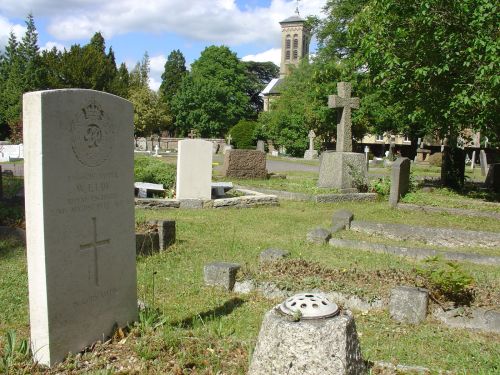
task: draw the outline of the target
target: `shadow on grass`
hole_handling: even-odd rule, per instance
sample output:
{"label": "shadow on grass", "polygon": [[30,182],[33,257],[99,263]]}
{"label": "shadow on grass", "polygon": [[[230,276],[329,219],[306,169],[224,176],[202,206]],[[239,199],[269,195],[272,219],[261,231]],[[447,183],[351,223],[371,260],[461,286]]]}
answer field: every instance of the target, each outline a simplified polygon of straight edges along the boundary
{"label": "shadow on grass", "polygon": [[178,322],[173,323],[173,325],[182,327],[183,328],[193,328],[200,319],[204,321],[213,320],[220,317],[231,314],[235,309],[239,307],[245,303],[245,301],[239,298],[232,298],[224,303],[224,304],[213,309],[203,312],[191,317],[182,320]]}

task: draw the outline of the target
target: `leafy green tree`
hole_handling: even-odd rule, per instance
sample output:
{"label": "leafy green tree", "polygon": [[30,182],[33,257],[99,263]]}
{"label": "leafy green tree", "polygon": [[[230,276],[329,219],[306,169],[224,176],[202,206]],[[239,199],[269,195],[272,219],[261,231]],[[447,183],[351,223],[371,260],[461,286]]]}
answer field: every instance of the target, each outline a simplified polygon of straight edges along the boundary
{"label": "leafy green tree", "polygon": [[[407,128],[419,128],[423,133],[447,139],[451,148],[457,148],[457,140],[465,129],[472,129],[490,137],[495,142],[499,142],[499,117],[500,77],[498,73],[500,67],[498,26],[500,19],[498,4],[491,0],[474,0],[452,1],[430,0],[370,0],[349,26],[349,38],[353,51],[353,60],[358,68],[363,66],[369,74],[372,83],[378,86],[384,94],[383,100],[394,108],[399,108],[392,113],[399,117],[399,122],[406,122]],[[461,187],[464,181],[449,179],[444,182],[450,186]],[[457,166],[447,165],[453,169]]]}
{"label": "leafy green tree", "polygon": [[175,50],[170,53],[164,66],[164,71],[161,77],[162,81],[160,88],[160,94],[166,103],[170,103],[173,97],[178,90],[181,84],[183,77],[187,74],[186,63],[185,59],[183,55],[180,50]]}
{"label": "leafy green tree", "polygon": [[172,121],[165,103],[160,99],[159,94],[144,86],[131,90],[129,100],[134,104],[134,117],[135,133],[138,135],[146,136],[158,133],[170,126]]}
{"label": "leafy green tree", "polygon": [[244,66],[230,49],[224,46],[209,46],[202,52],[200,58],[192,64],[191,74],[183,78],[180,88],[172,100],[172,112],[176,120],[176,127],[181,133],[186,134],[193,128],[199,131],[202,137],[209,137],[222,136],[227,133],[228,129],[241,119],[251,116],[251,110],[248,97],[246,94],[249,88],[249,83]]}
{"label": "leafy green tree", "polygon": [[230,134],[232,138],[232,144],[238,149],[254,149],[256,144],[255,130],[257,126],[257,122],[248,120],[240,120],[237,124],[230,129]]}
{"label": "leafy green tree", "polygon": [[256,117],[263,108],[263,101],[259,94],[273,78],[277,78],[279,74],[279,67],[271,62],[261,62],[247,61],[243,63],[245,67],[249,82],[247,94],[249,98],[251,107]]}

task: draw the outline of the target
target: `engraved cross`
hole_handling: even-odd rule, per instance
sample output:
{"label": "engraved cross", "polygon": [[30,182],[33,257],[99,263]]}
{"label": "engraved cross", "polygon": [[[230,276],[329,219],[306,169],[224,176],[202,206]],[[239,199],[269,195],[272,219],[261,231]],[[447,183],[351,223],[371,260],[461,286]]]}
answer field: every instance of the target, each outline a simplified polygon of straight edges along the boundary
{"label": "engraved cross", "polygon": [[358,109],[359,107],[360,101],[358,97],[351,97],[351,84],[346,82],[339,82],[337,85],[338,95],[330,95],[329,97],[328,104],[329,108],[342,108],[342,111],[340,121],[337,127],[337,135],[336,152],[352,152],[352,130],[351,109]]}
{"label": "engraved cross", "polygon": [[[94,217],[92,218],[93,226],[93,241],[89,243],[80,245],[80,250],[89,250],[89,249],[94,251],[94,266],[95,282],[96,286],[99,286],[99,279],[98,256],[98,248],[110,244],[110,239],[108,239],[97,241],[97,231],[96,218]],[[89,274],[90,276],[90,271]]]}

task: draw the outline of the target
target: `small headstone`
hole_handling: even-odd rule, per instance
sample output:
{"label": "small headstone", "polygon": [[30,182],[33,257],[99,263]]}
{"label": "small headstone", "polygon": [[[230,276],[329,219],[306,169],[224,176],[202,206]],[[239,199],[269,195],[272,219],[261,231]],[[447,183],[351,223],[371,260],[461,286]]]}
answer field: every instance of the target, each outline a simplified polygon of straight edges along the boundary
{"label": "small headstone", "polygon": [[425,320],[427,312],[428,300],[428,292],[426,289],[406,286],[400,286],[391,290],[391,293],[389,307],[390,317],[397,321],[406,323],[417,324]]}
{"label": "small headstone", "polygon": [[405,195],[408,192],[410,183],[410,169],[411,163],[408,158],[399,158],[392,164],[391,179],[391,184],[389,202],[391,206],[395,207],[399,201],[399,199]]}
{"label": "small headstone", "polygon": [[212,158],[212,143],[201,139],[186,139],[178,142],[177,174],[176,185],[176,199],[211,199]]}
{"label": "small headstone", "polygon": [[306,241],[321,244],[327,243],[328,241],[331,237],[331,232],[328,230],[324,228],[316,228],[309,231],[306,236]]}
{"label": "small headstone", "polygon": [[500,163],[490,164],[488,171],[488,174],[485,181],[485,185],[488,187],[492,188],[495,192],[500,193]]}
{"label": "small headstone", "polygon": [[204,280],[206,285],[210,286],[214,286],[221,287],[229,291],[233,290],[236,278],[237,271],[242,267],[238,264],[234,263],[219,262],[215,262],[205,265],[204,270]]}
{"label": "small headstone", "polygon": [[344,209],[340,209],[340,210],[335,211],[332,218],[332,227],[336,227],[337,225],[341,225],[344,227],[341,229],[348,229],[350,228],[350,224],[353,219],[354,216],[352,212]]}
{"label": "small headstone", "polygon": [[[301,318],[302,314],[292,315],[286,315],[278,312],[279,305],[266,313],[263,320],[255,349],[253,353],[248,373],[250,375],[286,374],[291,375],[340,375],[361,374],[365,373],[365,367],[362,358],[353,314],[348,310],[343,310],[333,316],[318,318]],[[324,299],[319,302],[315,295],[311,294],[312,298],[307,298],[308,294],[303,296],[304,300],[298,300],[302,305],[309,304],[317,304],[316,310],[322,310]],[[294,296],[286,300],[290,301],[299,296]]]}
{"label": "small headstone", "polygon": [[265,152],[265,142],[263,140],[259,140],[258,139],[257,144],[256,150],[263,152]]}
{"label": "small headstone", "polygon": [[131,103],[116,96],[92,90],[69,89],[27,93],[23,97],[23,115],[25,151],[26,223],[31,339],[32,351],[36,361],[49,366],[64,359],[69,352],[77,353],[97,341],[110,336],[116,326],[123,327],[137,319],[137,299],[134,203],[131,189],[134,179],[133,142],[133,107]]}
{"label": "small headstone", "polygon": [[159,251],[165,251],[170,246],[174,244],[176,240],[176,220],[154,220],[149,223],[155,226],[159,236]]}
{"label": "small headstone", "polygon": [[243,150],[237,149],[227,151],[225,155],[222,171],[222,176],[226,177],[243,178],[267,178],[266,159],[266,155],[264,152],[255,150]]}
{"label": "small headstone", "polygon": [[472,152],[471,163],[471,170],[473,170],[475,166],[476,155],[476,151],[475,150]]}
{"label": "small headstone", "polygon": [[147,256],[151,255],[159,251],[159,236],[157,232],[150,232],[146,233],[136,233],[136,255]]}
{"label": "small headstone", "polygon": [[261,252],[259,259],[260,263],[279,261],[289,256],[290,253],[280,249],[270,248]]}
{"label": "small headstone", "polygon": [[272,152],[271,150],[271,156],[276,157],[280,156],[279,155],[279,152],[277,150],[273,150]]}
{"label": "small headstone", "polygon": [[482,176],[486,176],[488,172],[488,167],[487,158],[485,150],[480,150],[480,162],[481,172]]}

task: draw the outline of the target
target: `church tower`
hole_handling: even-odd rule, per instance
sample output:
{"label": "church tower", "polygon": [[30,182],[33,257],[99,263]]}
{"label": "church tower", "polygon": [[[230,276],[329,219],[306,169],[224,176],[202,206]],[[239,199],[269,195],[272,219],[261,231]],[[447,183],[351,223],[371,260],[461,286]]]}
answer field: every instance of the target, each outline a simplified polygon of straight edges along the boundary
{"label": "church tower", "polygon": [[280,86],[284,81],[290,72],[290,66],[298,66],[302,58],[307,58],[309,54],[309,48],[311,37],[311,32],[310,28],[306,26],[306,21],[300,17],[298,6],[294,15],[280,22],[282,30],[281,49],[280,77],[271,80],[266,87],[260,94],[263,100],[263,109],[265,113],[271,109],[271,102],[276,98],[280,96]]}
{"label": "church tower", "polygon": [[311,37],[311,31],[305,24],[306,21],[300,17],[298,6],[294,15],[280,22],[282,30],[281,47],[280,78],[283,78],[289,74],[289,66],[291,65],[298,66],[301,59],[307,57],[309,53],[309,48]]}

